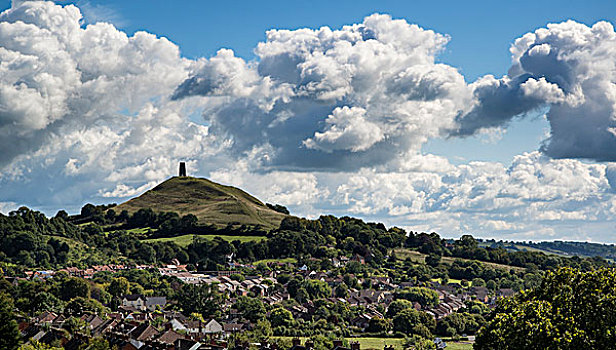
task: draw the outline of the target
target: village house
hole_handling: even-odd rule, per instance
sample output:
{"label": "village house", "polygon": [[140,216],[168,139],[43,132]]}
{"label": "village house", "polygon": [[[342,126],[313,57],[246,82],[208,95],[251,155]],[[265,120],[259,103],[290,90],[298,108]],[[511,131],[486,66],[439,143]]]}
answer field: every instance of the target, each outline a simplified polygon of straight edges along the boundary
{"label": "village house", "polygon": [[165,297],[145,297],[142,295],[136,294],[131,295],[126,295],[122,297],[122,307],[126,310],[130,310],[131,308],[135,310],[146,311],[144,310],[154,311],[158,308],[164,308],[167,302]]}

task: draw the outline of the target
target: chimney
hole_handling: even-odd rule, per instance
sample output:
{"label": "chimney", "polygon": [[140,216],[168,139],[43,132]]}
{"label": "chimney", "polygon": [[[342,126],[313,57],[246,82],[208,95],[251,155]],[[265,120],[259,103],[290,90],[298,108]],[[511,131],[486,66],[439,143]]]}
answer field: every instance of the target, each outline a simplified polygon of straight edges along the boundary
{"label": "chimney", "polygon": [[350,344],[351,346],[351,350],[360,350],[360,343],[356,341]]}
{"label": "chimney", "polygon": [[185,162],[180,162],[179,167],[179,176],[182,177],[186,177],[186,169]]}

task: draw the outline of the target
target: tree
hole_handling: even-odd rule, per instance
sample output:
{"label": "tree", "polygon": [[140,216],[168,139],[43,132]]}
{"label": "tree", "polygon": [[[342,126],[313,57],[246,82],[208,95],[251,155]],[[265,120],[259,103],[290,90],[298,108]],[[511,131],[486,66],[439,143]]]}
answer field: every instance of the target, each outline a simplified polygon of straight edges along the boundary
{"label": "tree", "polygon": [[88,343],[87,350],[107,350],[111,349],[109,342],[105,339],[101,337],[96,337],[94,338],[90,338]]}
{"label": "tree", "polygon": [[83,320],[79,318],[72,316],[73,317],[69,317],[63,324],[62,327],[68,331],[70,335],[79,334],[85,334],[89,332],[89,329],[87,323]]}
{"label": "tree", "polygon": [[68,220],[69,216],[67,212],[64,210],[59,210],[55,216],[57,218],[59,218],[65,220],[65,221]]}
{"label": "tree", "polygon": [[191,284],[184,284],[177,296],[178,305],[180,306],[185,313],[189,314],[195,312],[207,317],[211,317],[216,316],[219,312],[222,299],[216,284],[201,284],[197,285]]}
{"label": "tree", "polygon": [[401,332],[408,335],[415,334],[414,330],[416,326],[423,325],[429,329],[434,329],[436,325],[434,320],[431,316],[424,312],[413,309],[404,309],[396,315],[393,319],[394,332]]}
{"label": "tree", "polygon": [[124,277],[120,277],[118,278],[114,278],[111,282],[108,288],[108,292],[114,297],[120,297],[129,293],[130,287],[130,282]]}
{"label": "tree", "polygon": [[412,287],[405,289],[398,293],[399,298],[408,300],[412,302],[417,302],[425,307],[431,307],[435,306],[439,303],[438,294],[433,290],[423,287]]}
{"label": "tree", "polygon": [[297,291],[295,298],[299,303],[303,303],[309,300],[309,295],[305,288],[304,287],[300,287]]}
{"label": "tree", "polygon": [[67,316],[72,316],[79,317],[85,314],[95,314],[100,315],[105,312],[105,307],[99,302],[93,299],[89,299],[81,297],[76,297],[67,303],[64,309],[64,314]]}
{"label": "tree", "polygon": [[392,318],[396,316],[399,312],[405,309],[412,308],[413,308],[413,303],[407,300],[402,299],[398,299],[391,302],[387,309],[386,316],[390,318]]}
{"label": "tree", "polygon": [[269,318],[272,327],[277,327],[282,326],[287,327],[291,325],[294,321],[293,316],[291,312],[281,307],[279,307],[271,311]]}
{"label": "tree", "polygon": [[530,291],[518,293],[512,298],[501,299],[486,326],[480,330],[475,342],[475,349],[555,349],[614,349],[614,332],[616,322],[616,269],[606,268],[584,272],[570,268],[562,268],[554,272],[549,272],[539,287]]}
{"label": "tree", "polygon": [[20,347],[19,346],[19,350],[65,350],[61,347],[54,347],[50,345],[32,339],[28,344],[25,344]]}
{"label": "tree", "polygon": [[430,339],[426,339],[418,335],[413,335],[413,336],[406,338],[404,344],[404,348],[406,349],[419,350],[423,350],[436,349],[435,343]]}
{"label": "tree", "polygon": [[486,282],[481,278],[476,278],[472,279],[472,286],[475,287],[482,287],[486,286]]}
{"label": "tree", "polygon": [[266,311],[265,307],[262,301],[258,299],[245,296],[240,296],[234,305],[234,308],[240,312],[244,318],[254,323],[264,318]]}
{"label": "tree", "polygon": [[441,260],[441,256],[437,254],[429,254],[425,259],[425,263],[433,267],[437,267]]}
{"label": "tree", "polygon": [[62,300],[68,301],[69,300],[77,297],[90,298],[90,286],[86,280],[79,278],[70,278],[63,281],[61,287],[60,295]]}
{"label": "tree", "polygon": [[468,313],[463,313],[457,312],[446,316],[438,320],[436,330],[436,334],[443,336],[451,336],[465,334],[475,334],[479,327],[486,323],[482,316],[477,314],[473,315]]}
{"label": "tree", "polygon": [[9,296],[5,294],[0,294],[0,349],[14,350],[18,348],[20,340],[20,334],[16,320],[14,319],[13,310],[13,303]]}
{"label": "tree", "polygon": [[326,298],[331,296],[331,289],[327,283],[323,281],[317,280],[308,280],[303,284],[305,284],[305,288],[309,295],[311,300],[322,298]]}
{"label": "tree", "polygon": [[257,322],[252,332],[252,336],[258,341],[261,342],[268,341],[273,334],[270,322],[266,319],[262,319]]}
{"label": "tree", "polygon": [[369,325],[366,330],[368,332],[377,333],[386,332],[390,330],[392,326],[391,321],[383,318],[378,317],[374,317],[369,321]]}
{"label": "tree", "polygon": [[345,283],[341,283],[335,288],[334,292],[335,296],[339,298],[344,298],[348,297],[349,293],[349,291],[348,287]]}

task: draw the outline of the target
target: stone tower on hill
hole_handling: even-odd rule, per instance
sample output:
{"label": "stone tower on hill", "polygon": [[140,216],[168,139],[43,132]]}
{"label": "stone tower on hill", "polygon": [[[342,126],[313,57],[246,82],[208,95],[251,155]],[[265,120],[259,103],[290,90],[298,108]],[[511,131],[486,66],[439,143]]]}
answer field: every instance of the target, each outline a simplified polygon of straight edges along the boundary
{"label": "stone tower on hill", "polygon": [[185,162],[180,162],[179,167],[179,176],[182,177],[186,177],[186,169]]}

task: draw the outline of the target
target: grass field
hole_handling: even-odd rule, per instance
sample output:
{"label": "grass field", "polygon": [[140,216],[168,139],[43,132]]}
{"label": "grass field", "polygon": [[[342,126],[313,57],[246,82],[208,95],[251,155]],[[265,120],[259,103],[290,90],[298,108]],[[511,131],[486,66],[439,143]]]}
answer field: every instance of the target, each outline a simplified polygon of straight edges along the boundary
{"label": "grass field", "polygon": [[[448,283],[452,283],[461,285],[461,281],[460,279],[456,279],[450,278],[449,280],[448,278]],[[435,282],[439,282],[442,280],[439,278],[432,278],[431,281]]]}
{"label": "grass field", "polygon": [[473,349],[473,345],[470,343],[458,342],[454,342],[446,341],[447,345],[446,349],[449,350],[471,350]]}
{"label": "grass field", "polygon": [[[378,350],[382,350],[386,346],[392,345],[396,350],[402,350],[403,348],[404,339],[400,338],[383,338],[363,337],[351,338],[345,338],[350,342],[358,341],[362,350],[374,349]],[[468,343],[458,342],[453,342],[449,340],[445,340],[447,344],[447,350],[472,350],[472,344]],[[293,337],[276,337],[279,338],[287,339],[290,341]],[[303,345],[307,338],[303,337],[300,337]]]}
{"label": "grass field", "polygon": [[274,262],[287,263],[297,263],[297,259],[293,258],[285,258],[283,259],[265,259],[256,261],[252,264],[256,265],[260,263],[264,263],[266,264]]}
{"label": "grass field", "polygon": [[152,229],[148,227],[144,227],[146,228],[135,228],[127,230],[125,231],[128,233],[138,234],[142,234],[146,233]]}
{"label": "grass field", "polygon": [[[400,338],[381,338],[363,337],[344,338],[350,342],[358,341],[360,344],[360,349],[365,350],[372,349],[383,350],[386,345],[392,345],[397,350],[403,350],[403,345],[404,339]],[[289,341],[294,337],[277,337],[275,338],[288,339]],[[302,344],[306,341],[307,337],[299,337],[302,342]]]}
{"label": "grass field", "polygon": [[[416,262],[424,262],[426,255],[416,251],[405,248],[396,248],[395,253],[398,259],[405,260],[407,257]],[[520,271],[524,270],[524,268],[506,265],[481,261],[477,261],[487,266],[492,266],[490,267],[508,270],[514,269]],[[465,261],[469,261],[469,259],[458,258],[452,257],[442,257],[441,260],[444,263],[448,264],[452,264],[455,259],[460,259]]]}
{"label": "grass field", "polygon": [[354,341],[358,341],[360,344],[360,349],[373,349],[382,350],[386,346],[393,345],[395,349],[403,349],[403,343],[404,339],[398,338],[363,338],[347,338],[349,342]]}
{"label": "grass field", "polygon": [[180,236],[172,237],[149,239],[144,240],[144,242],[174,242],[180,246],[185,247],[192,243],[194,236],[206,239],[213,239],[216,237],[220,237],[225,240],[230,242],[236,240],[243,242],[254,241],[260,241],[266,238],[263,236],[235,236],[215,235],[191,235],[189,234]]}

